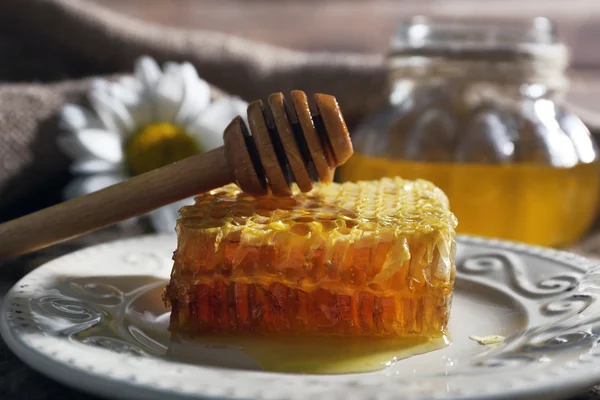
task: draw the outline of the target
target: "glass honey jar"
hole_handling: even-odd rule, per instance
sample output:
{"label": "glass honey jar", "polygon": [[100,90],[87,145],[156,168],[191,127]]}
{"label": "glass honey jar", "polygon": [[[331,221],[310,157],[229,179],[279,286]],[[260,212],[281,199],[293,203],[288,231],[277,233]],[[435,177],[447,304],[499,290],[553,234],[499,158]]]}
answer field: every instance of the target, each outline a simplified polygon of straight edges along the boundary
{"label": "glass honey jar", "polygon": [[460,233],[507,239],[549,246],[565,245],[577,239],[589,228],[596,214],[600,182],[597,145],[581,120],[570,112],[562,100],[569,84],[565,72],[568,65],[568,51],[559,40],[553,25],[548,19],[538,18],[526,23],[499,23],[464,20],[434,20],[417,17],[401,24],[392,42],[388,58],[390,77],[389,101],[356,128],[352,134],[355,154],[340,170],[340,181],[374,179],[385,176],[400,176],[407,179],[426,179],[438,185],[448,195],[451,207],[458,219]]}

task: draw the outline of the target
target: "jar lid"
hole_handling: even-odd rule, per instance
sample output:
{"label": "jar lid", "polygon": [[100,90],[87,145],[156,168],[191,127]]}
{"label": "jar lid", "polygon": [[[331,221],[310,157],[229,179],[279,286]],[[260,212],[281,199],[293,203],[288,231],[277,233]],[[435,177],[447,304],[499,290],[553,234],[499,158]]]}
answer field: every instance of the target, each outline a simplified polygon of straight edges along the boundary
{"label": "jar lid", "polygon": [[403,55],[442,56],[446,57],[468,59],[504,60],[546,57],[568,59],[567,49],[559,40],[555,24],[547,18],[542,17],[526,20],[491,20],[467,18],[433,18],[422,16],[417,16],[400,23],[396,32],[390,43],[390,55]]}

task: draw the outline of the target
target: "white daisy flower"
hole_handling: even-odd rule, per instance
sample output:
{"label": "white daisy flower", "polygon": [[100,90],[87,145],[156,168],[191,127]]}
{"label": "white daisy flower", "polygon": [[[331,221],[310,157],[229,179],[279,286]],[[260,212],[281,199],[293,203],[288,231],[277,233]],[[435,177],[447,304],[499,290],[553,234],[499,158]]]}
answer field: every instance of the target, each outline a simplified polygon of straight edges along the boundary
{"label": "white daisy flower", "polygon": [[[222,135],[227,124],[237,115],[245,116],[247,103],[236,97],[225,97],[212,102],[209,85],[199,78],[195,69],[190,63],[167,63],[162,71],[153,58],[143,57],[136,62],[134,75],[123,77],[117,81],[96,80],[87,94],[91,109],[72,104],[64,105],[60,117],[60,123],[66,134],[59,136],[59,147],[73,160],[71,171],[77,177],[65,188],[64,197],[71,198],[90,193],[151,170],[199,153],[211,150],[223,144]],[[170,231],[174,229],[178,208],[193,201],[189,199],[152,211],[149,215],[156,231]]]}

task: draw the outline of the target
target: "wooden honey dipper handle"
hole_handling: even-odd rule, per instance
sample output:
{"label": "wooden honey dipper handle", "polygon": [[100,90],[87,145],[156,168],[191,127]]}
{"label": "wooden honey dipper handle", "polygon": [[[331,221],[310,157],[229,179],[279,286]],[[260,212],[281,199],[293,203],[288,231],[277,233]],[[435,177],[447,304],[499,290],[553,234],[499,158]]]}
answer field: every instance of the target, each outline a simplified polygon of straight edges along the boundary
{"label": "wooden honey dipper handle", "polygon": [[0,260],[30,252],[139,215],[168,204],[234,182],[243,190],[254,195],[290,196],[290,183],[294,180],[302,191],[311,190],[314,180],[331,182],[335,167],[345,162],[353,153],[348,131],[334,96],[315,94],[316,113],[311,113],[307,97],[302,91],[292,91],[290,105],[281,93],[269,95],[267,108],[260,100],[250,103],[248,109],[249,130],[240,117],[235,118],[224,131],[224,146],[134,177],[120,183],[13,220],[0,225]]}

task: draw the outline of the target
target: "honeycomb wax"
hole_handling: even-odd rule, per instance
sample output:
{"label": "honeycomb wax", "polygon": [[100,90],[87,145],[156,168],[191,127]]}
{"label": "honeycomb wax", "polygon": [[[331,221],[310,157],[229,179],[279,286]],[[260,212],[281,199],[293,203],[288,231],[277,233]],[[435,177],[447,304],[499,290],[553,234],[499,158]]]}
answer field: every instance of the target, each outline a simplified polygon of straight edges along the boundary
{"label": "honeycomb wax", "polygon": [[390,337],[439,335],[446,327],[450,311],[455,273],[454,257],[456,219],[449,209],[448,200],[442,191],[427,181],[384,178],[380,180],[338,184],[318,185],[307,194],[295,189],[291,198],[252,197],[242,192],[233,184],[198,196],[194,205],[183,207],[177,226],[178,241],[171,278],[165,292],[165,299],[172,307],[170,331],[188,337],[226,333],[233,334]]}

